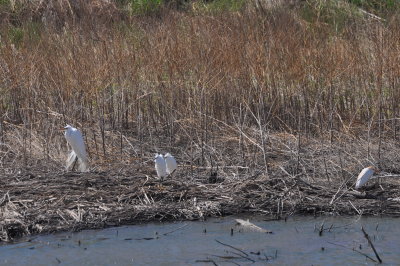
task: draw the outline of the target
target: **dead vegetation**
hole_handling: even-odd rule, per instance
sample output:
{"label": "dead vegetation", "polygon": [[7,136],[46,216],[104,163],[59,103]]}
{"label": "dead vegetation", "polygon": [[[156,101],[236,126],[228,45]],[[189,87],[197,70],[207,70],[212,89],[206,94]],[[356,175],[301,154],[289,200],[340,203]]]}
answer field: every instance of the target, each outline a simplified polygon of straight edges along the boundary
{"label": "dead vegetation", "polygon": [[[1,190],[0,209],[1,239],[6,242],[29,234],[56,232],[62,230],[75,230],[132,224],[149,221],[196,220],[214,216],[251,212],[264,214],[274,219],[282,219],[293,214],[332,215],[381,215],[400,216],[399,177],[383,178],[381,189],[375,181],[371,181],[365,191],[359,192],[353,190],[356,176],[360,168],[369,162],[365,161],[362,154],[369,148],[365,141],[354,139],[332,146],[319,140],[306,140],[299,146],[293,136],[270,134],[268,145],[268,174],[264,169],[261,149],[257,152],[252,165],[247,166],[237,163],[241,161],[239,150],[228,143],[222,143],[221,147],[230,148],[237,151],[236,156],[229,161],[222,154],[219,158],[214,154],[214,161],[208,166],[199,166],[200,152],[194,160],[186,156],[179,156],[180,167],[174,176],[162,182],[157,180],[150,155],[148,161],[124,162],[114,162],[106,171],[94,170],[90,173],[78,173],[55,170],[50,171],[36,168],[11,168],[9,174],[3,174],[0,183]],[[393,149],[397,145],[389,141],[382,145],[385,155],[382,159],[381,167],[383,171],[392,173],[396,171],[399,158]],[[371,150],[377,148],[371,145]],[[236,160],[237,164],[230,164]]]}
{"label": "dead vegetation", "polygon": [[[89,5],[78,12],[79,7],[61,8],[66,18],[50,26],[35,19],[15,23],[12,13],[3,18],[0,31],[0,198],[2,239],[7,240],[33,233],[72,229],[93,228],[151,220],[190,219],[247,211],[255,211],[278,217],[298,213],[372,214],[399,215],[399,186],[396,178],[383,179],[383,190],[377,186],[361,194],[351,190],[358,172],[367,165],[373,165],[394,176],[400,172],[398,155],[399,117],[400,32],[396,15],[384,21],[363,17],[343,21],[341,28],[331,26],[321,17],[306,19],[296,4],[291,8],[279,5],[265,6],[251,2],[243,10],[214,12],[195,9],[185,12],[169,9],[162,14],[145,16],[99,15],[101,10],[114,13],[113,8],[88,8],[96,1],[75,1]],[[65,140],[58,128],[69,122],[83,131],[91,160],[92,172],[87,174],[65,173],[63,169],[67,152]],[[173,152],[180,165],[175,177],[162,183],[155,180],[152,160],[154,152]],[[50,2],[56,5],[68,4],[74,1],[39,1],[50,10]],[[82,21],[73,20],[85,10],[94,16],[81,16]],[[96,17],[104,18],[105,23],[97,23]],[[103,3],[113,5],[113,1],[97,1]]]}

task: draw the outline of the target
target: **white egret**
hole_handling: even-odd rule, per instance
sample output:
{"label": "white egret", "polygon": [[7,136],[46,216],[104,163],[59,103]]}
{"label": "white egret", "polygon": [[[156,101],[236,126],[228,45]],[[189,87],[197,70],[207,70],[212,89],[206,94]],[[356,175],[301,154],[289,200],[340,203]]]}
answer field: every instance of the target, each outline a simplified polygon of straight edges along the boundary
{"label": "white egret", "polygon": [[373,174],[378,170],[372,166],[370,166],[368,167],[363,169],[358,176],[357,179],[355,187],[357,189],[361,188],[364,184],[366,184],[368,180],[372,178]]}
{"label": "white egret", "polygon": [[162,181],[164,177],[167,176],[167,170],[166,172],[167,165],[166,167],[166,162],[162,154],[156,154],[154,162],[155,162],[155,170],[156,168],[157,175]]}
{"label": "white egret", "polygon": [[64,135],[69,145],[71,146],[72,150],[69,155],[67,160],[67,164],[66,166],[67,170],[72,166],[73,169],[76,160],[78,160],[79,165],[79,169],[81,172],[85,172],[89,170],[88,158],[82,134],[79,130],[69,125],[64,126],[65,131]]}
{"label": "white egret", "polygon": [[169,153],[165,154],[164,156],[166,164],[166,171],[168,175],[172,174],[177,168],[177,163],[174,157]]}

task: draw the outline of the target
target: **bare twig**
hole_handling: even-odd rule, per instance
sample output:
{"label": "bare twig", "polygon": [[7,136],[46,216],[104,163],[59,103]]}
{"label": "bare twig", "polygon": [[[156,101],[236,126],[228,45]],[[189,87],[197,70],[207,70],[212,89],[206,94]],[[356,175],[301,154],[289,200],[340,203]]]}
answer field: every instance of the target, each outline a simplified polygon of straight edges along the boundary
{"label": "bare twig", "polygon": [[363,233],[365,238],[366,238],[374,253],[380,264],[381,262],[382,264],[382,261],[373,244],[369,237],[369,236],[366,232],[362,226],[361,229]]}

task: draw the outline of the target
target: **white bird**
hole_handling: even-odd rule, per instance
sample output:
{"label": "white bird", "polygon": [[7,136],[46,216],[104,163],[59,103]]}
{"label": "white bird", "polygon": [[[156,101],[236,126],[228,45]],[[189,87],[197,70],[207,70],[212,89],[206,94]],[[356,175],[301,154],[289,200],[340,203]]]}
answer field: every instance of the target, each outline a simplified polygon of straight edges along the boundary
{"label": "white bird", "polygon": [[177,163],[174,157],[169,153],[165,154],[164,156],[166,164],[166,171],[168,175],[172,174],[177,168]]}
{"label": "white bird", "polygon": [[79,171],[84,172],[88,171],[89,167],[88,161],[88,157],[82,134],[79,130],[69,125],[64,126],[65,131],[64,135],[69,145],[71,146],[72,150],[69,155],[67,160],[67,164],[66,166],[67,170],[73,165],[76,159],[78,160],[79,164]]}
{"label": "white bird", "polygon": [[357,189],[361,188],[364,184],[366,184],[369,179],[371,179],[376,170],[377,169],[372,166],[370,166],[368,167],[363,169],[358,176],[357,179],[355,187]]}
{"label": "white bird", "polygon": [[155,162],[155,170],[156,168],[157,176],[162,180],[166,175],[167,177],[167,172],[166,168],[167,168],[165,159],[164,158],[162,154],[156,154],[154,162]]}

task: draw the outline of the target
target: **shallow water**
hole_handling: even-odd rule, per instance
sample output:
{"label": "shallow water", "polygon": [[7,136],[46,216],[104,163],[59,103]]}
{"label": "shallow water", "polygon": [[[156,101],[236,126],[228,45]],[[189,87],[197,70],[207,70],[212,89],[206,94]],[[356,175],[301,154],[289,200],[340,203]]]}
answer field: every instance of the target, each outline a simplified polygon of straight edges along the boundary
{"label": "shallow water", "polygon": [[[0,246],[0,265],[142,265],[213,265],[212,261],[219,265],[234,265],[233,262],[242,265],[262,265],[266,264],[277,265],[375,265],[373,261],[352,250],[354,249],[376,259],[360,228],[364,226],[385,265],[400,265],[400,218],[392,218],[322,217],[292,217],[286,221],[263,221],[264,217],[247,217],[258,226],[273,231],[273,234],[251,232],[235,227],[234,219],[243,217],[228,217],[217,219],[210,219],[205,222],[188,222],[157,224],[153,223],[142,225],[84,231],[77,233],[62,233],[51,235],[32,237],[30,241]],[[242,250],[244,253],[216,242],[216,240]],[[323,222],[325,229],[320,237],[318,231]],[[231,236],[231,228],[235,229]]]}

